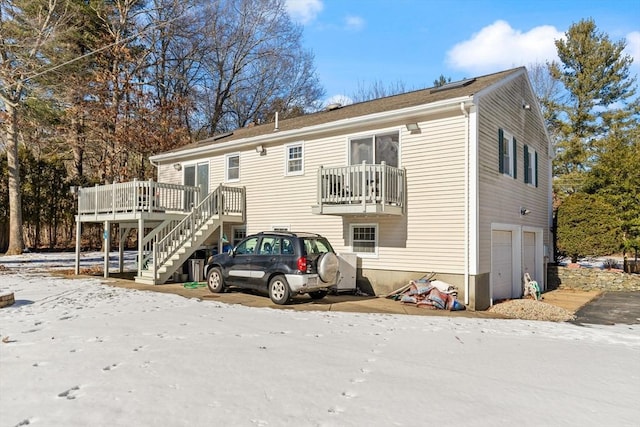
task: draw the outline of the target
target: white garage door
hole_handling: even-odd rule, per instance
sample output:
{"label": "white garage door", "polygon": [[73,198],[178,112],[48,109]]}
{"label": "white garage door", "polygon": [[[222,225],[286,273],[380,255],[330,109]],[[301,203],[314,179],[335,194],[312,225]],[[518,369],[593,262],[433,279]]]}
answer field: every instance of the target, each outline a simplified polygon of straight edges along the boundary
{"label": "white garage door", "polygon": [[539,283],[543,282],[536,276],[536,234],[533,232],[524,232],[523,235],[523,275],[528,272],[533,281],[534,279]]}
{"label": "white garage door", "polygon": [[512,281],[513,273],[512,236],[512,231],[498,231],[494,230],[492,233],[492,246],[491,269],[492,291],[492,297],[494,301],[513,297],[512,293],[513,285]]}

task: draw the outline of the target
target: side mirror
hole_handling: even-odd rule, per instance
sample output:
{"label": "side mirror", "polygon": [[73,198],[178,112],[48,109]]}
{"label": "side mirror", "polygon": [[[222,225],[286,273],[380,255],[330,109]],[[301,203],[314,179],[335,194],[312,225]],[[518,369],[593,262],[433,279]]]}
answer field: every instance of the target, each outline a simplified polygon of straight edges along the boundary
{"label": "side mirror", "polygon": [[228,255],[231,257],[235,257],[236,253],[235,254],[235,249],[229,249],[228,251]]}

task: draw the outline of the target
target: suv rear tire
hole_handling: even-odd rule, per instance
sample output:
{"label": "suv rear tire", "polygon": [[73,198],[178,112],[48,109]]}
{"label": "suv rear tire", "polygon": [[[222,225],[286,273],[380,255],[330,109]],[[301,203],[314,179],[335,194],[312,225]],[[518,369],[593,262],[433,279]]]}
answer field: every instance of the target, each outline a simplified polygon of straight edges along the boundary
{"label": "suv rear tire", "polygon": [[291,292],[287,281],[284,275],[278,275],[273,277],[269,283],[269,296],[272,301],[276,304],[281,305],[287,304],[291,298]]}
{"label": "suv rear tire", "polygon": [[207,279],[207,285],[209,289],[212,293],[222,293],[224,290],[224,281],[220,268],[214,267],[208,272]]}

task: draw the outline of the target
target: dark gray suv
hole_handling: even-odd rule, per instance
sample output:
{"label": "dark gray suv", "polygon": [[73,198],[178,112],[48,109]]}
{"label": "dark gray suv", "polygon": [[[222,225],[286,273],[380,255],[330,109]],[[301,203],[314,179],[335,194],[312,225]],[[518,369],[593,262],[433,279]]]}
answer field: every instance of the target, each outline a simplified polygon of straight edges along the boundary
{"label": "dark gray suv", "polygon": [[262,232],[247,237],[228,253],[211,256],[205,267],[205,274],[209,290],[214,293],[223,292],[225,288],[231,286],[262,291],[267,291],[272,301],[277,304],[286,304],[297,294],[307,294],[314,299],[324,298],[330,287],[336,284],[338,269],[338,258],[327,239],[317,234],[309,233],[277,232]]}

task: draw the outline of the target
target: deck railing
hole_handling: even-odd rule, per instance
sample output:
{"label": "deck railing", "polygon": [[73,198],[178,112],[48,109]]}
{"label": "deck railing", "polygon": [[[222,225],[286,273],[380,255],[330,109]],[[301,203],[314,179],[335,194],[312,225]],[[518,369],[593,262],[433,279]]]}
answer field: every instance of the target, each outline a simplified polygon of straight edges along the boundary
{"label": "deck railing", "polygon": [[404,206],[405,189],[405,170],[387,165],[384,162],[380,164],[368,164],[364,162],[362,164],[342,167],[320,167],[318,174],[318,202],[320,206],[328,204],[380,204],[384,210],[384,205]]}
{"label": "deck railing", "polygon": [[190,212],[193,206],[198,205],[201,199],[199,187],[154,182],[153,180],[145,181],[135,181],[130,182],[99,185],[78,189],[78,215],[97,214],[132,212]]}

